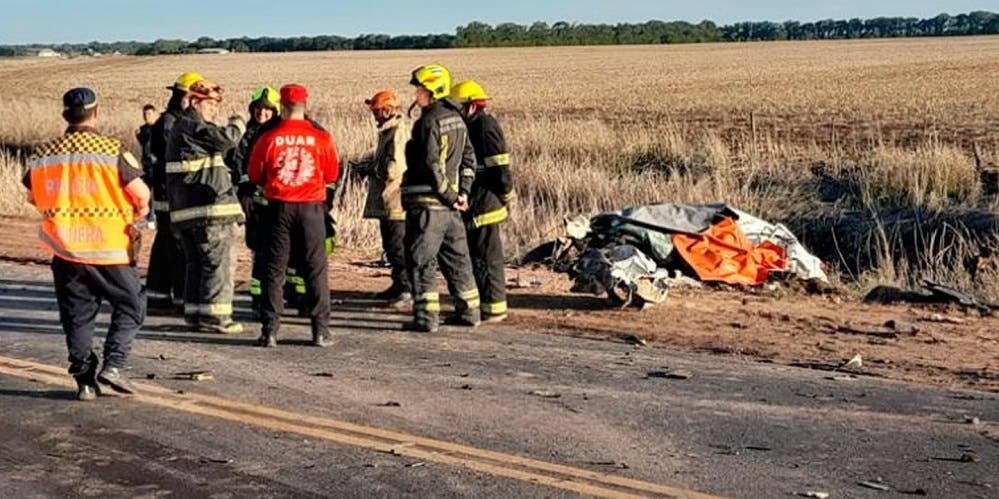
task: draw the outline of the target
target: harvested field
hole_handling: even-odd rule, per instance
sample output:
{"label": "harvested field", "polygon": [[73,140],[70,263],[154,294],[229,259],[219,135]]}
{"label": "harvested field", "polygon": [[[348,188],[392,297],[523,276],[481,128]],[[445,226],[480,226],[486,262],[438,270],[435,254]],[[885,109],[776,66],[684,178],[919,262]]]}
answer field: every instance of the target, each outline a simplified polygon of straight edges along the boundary
{"label": "harvested field", "polygon": [[[95,87],[103,98],[104,129],[128,140],[138,123],[141,104],[165,102],[164,86],[182,71],[198,70],[226,87],[228,112],[245,112],[244,102],[254,86],[298,82],[312,87],[314,116],[332,130],[346,159],[357,158],[373,147],[375,133],[361,100],[380,87],[393,87],[408,95],[408,72],[419,63],[436,60],[451,67],[456,77],[480,79],[495,98],[494,111],[503,120],[515,153],[519,201],[507,230],[511,255],[559,232],[563,215],[594,212],[654,201],[695,202],[725,201],[768,219],[793,223],[805,214],[843,210],[877,211],[891,208],[995,210],[996,202],[980,188],[971,145],[977,143],[987,164],[999,158],[999,95],[994,90],[993,76],[999,69],[999,37],[970,38],[694,45],[423,51],[205,55],[149,58],[127,57],[0,61],[0,88],[9,101],[0,111],[0,141],[10,151],[0,159],[6,171],[16,167],[18,149],[61,131],[58,97],[68,86],[85,84]],[[363,185],[349,185],[340,212],[343,243],[355,248],[376,247],[376,225],[359,220]],[[881,265],[854,278],[863,282],[913,277],[938,264],[895,252],[883,240]],[[15,175],[5,172],[0,190],[0,212],[24,215]],[[824,199],[821,186],[830,181],[850,187],[832,200]],[[976,285],[994,299],[999,292],[986,278]],[[975,256],[955,255],[955,262]]]}

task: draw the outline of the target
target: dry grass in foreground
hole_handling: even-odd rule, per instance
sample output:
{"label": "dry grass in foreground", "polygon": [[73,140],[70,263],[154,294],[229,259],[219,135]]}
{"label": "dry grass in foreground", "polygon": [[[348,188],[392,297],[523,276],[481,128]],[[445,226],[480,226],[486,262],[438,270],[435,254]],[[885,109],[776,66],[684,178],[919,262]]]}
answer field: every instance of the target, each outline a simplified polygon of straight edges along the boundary
{"label": "dry grass in foreground", "polygon": [[[314,115],[331,129],[347,159],[362,155],[374,146],[374,131],[361,100],[378,88],[394,87],[408,97],[407,74],[417,64],[435,60],[450,66],[457,78],[478,78],[495,97],[494,111],[503,121],[514,151],[520,198],[507,232],[511,255],[532,244],[559,233],[563,215],[596,212],[649,202],[726,202],[769,219],[789,222],[820,210],[877,210],[887,207],[914,207],[934,210],[995,208],[994,202],[981,194],[970,146],[977,141],[988,159],[999,157],[999,96],[992,81],[999,70],[999,37],[972,38],[658,46],[331,53],[250,54],[145,58],[129,57],[59,61],[0,61],[0,88],[7,101],[0,111],[0,143],[21,146],[60,133],[59,95],[71,85],[92,85],[103,98],[103,128],[129,141],[144,102],[164,103],[165,87],[181,71],[197,70],[226,87],[228,112],[245,112],[245,99],[257,85],[298,82],[312,87]],[[363,185],[349,185],[340,213],[343,243],[356,247],[375,247],[375,224],[359,220]],[[939,272],[939,262],[900,261],[889,246],[884,263],[868,280],[914,278],[927,269]],[[3,160],[0,212],[21,215],[24,211],[8,155]],[[822,164],[823,174],[850,187],[835,201],[822,202],[814,166]],[[999,286],[984,290],[999,298]]]}

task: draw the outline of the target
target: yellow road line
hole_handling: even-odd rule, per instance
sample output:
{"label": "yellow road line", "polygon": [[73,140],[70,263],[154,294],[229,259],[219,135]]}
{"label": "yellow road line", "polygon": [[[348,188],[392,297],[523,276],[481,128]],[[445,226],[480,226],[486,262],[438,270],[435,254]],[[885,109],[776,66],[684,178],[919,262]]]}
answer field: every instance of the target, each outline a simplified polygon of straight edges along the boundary
{"label": "yellow road line", "polygon": [[[307,415],[208,395],[189,393],[179,394],[161,386],[144,383],[134,383],[139,393],[129,398],[136,401],[180,411],[223,419],[258,427],[298,434],[352,446],[465,468],[496,476],[504,477],[596,497],[631,497],[662,496],[697,499],[715,497],[691,490],[591,471],[414,435],[327,418]],[[70,387],[76,386],[62,368],[0,355],[0,373],[47,384]]]}

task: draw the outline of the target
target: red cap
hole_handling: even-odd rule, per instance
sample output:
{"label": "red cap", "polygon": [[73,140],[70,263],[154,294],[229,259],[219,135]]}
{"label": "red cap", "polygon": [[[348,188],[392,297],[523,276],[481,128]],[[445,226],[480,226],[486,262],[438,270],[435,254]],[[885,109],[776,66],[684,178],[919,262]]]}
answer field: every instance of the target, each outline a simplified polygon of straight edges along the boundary
{"label": "red cap", "polygon": [[291,105],[300,104],[306,102],[308,98],[308,91],[306,87],[295,84],[284,85],[280,90],[280,95],[282,104],[287,104]]}

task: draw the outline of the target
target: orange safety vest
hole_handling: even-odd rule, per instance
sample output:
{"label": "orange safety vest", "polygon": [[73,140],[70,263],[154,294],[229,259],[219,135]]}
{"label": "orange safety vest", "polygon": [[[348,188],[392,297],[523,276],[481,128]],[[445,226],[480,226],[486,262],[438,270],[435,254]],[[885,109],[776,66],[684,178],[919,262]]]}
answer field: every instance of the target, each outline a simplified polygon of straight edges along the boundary
{"label": "orange safety vest", "polygon": [[121,154],[121,144],[118,140],[88,131],[70,133],[38,147],[29,162],[31,189],[36,207],[43,217],[39,233],[41,246],[64,260],[93,265],[126,265],[131,263],[131,244],[130,229],[134,216],[134,209],[121,183],[118,167],[120,157],[129,162],[130,153]]}

